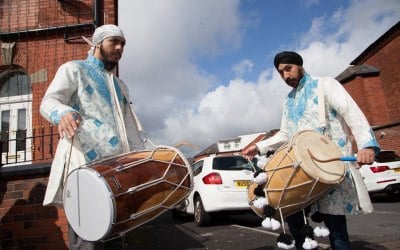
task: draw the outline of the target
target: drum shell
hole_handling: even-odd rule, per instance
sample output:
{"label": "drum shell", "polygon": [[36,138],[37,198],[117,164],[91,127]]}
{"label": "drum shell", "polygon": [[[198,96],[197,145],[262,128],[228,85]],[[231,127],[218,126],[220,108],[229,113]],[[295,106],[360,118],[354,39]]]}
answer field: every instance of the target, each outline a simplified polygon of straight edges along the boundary
{"label": "drum shell", "polygon": [[[147,151],[133,152],[104,160],[92,163],[84,167],[74,170],[69,176],[67,180],[66,191],[71,197],[71,192],[74,188],[68,188],[69,179],[79,175],[84,175],[89,172],[97,174],[86,174],[91,179],[99,178],[95,181],[96,185],[84,187],[96,193],[102,189],[106,190],[101,198],[105,201],[100,203],[110,207],[109,211],[105,211],[107,217],[110,212],[111,225],[106,225],[106,222],[99,222],[94,219],[85,221],[85,218],[80,218],[79,224],[77,221],[70,223],[75,232],[82,238],[90,241],[105,240],[116,237],[120,234],[133,229],[145,223],[161,214],[174,206],[188,196],[192,186],[192,176],[189,164],[182,154],[178,151],[171,148],[159,148],[153,151]],[[65,197],[64,202],[67,218],[69,217],[73,220],[75,211],[68,204],[68,197]],[[93,214],[98,209],[97,205],[92,205],[90,201],[79,200],[77,203],[85,204],[87,211],[93,209]],[[103,228],[100,233],[91,233],[96,228]],[[81,183],[82,188],[86,185]],[[77,182],[71,180],[71,183]],[[71,205],[75,202],[69,202]]]}
{"label": "drum shell", "polygon": [[[341,153],[338,147],[331,142],[327,137],[312,131],[303,131],[295,136],[291,143],[285,145],[276,151],[274,155],[270,157],[263,170],[267,173],[267,182],[262,184],[252,183],[248,188],[248,198],[254,212],[259,216],[264,217],[264,209],[258,208],[251,204],[257,197],[256,193],[264,192],[268,204],[272,207],[278,210],[275,216],[277,218],[286,217],[310,205],[340,184],[344,177],[345,166],[343,162],[317,163],[308,158],[309,154],[305,152],[308,144],[314,144],[314,146],[308,146],[321,154],[327,154],[340,155]],[[331,169],[335,168],[332,174],[321,173],[320,169]],[[313,165],[318,165],[315,169]]]}

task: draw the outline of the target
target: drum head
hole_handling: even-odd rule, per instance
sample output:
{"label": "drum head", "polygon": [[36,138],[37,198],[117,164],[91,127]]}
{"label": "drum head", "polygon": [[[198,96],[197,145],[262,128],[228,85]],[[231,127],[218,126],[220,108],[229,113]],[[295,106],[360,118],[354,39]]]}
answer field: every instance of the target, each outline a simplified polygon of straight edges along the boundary
{"label": "drum head", "polygon": [[83,239],[87,241],[97,241],[104,238],[111,231],[112,223],[115,220],[114,205],[111,192],[108,188],[108,185],[102,177],[98,175],[96,171],[90,168],[80,168],[71,172],[67,179],[64,189],[64,199],[63,203],[66,216],[69,223],[75,232]]}
{"label": "drum head", "polygon": [[330,184],[334,184],[340,182],[343,178],[345,170],[345,164],[341,161],[332,161],[324,163],[313,160],[308,151],[309,150],[317,159],[328,159],[342,156],[340,149],[327,137],[314,131],[301,131],[293,138],[293,146],[295,155],[301,163],[301,167],[307,174],[323,183]]}

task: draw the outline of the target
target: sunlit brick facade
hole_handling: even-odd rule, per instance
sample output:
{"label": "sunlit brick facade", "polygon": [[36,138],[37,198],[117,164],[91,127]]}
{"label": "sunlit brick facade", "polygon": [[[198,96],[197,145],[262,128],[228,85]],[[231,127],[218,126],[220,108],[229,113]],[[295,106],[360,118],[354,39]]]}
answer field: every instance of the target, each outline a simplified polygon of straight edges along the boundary
{"label": "sunlit brick facade", "polygon": [[[52,126],[40,116],[39,111],[40,102],[58,67],[69,60],[82,59],[86,58],[89,46],[80,36],[90,37],[96,27],[103,24],[117,24],[118,1],[94,0],[69,1],[43,0],[5,0],[0,2],[0,43],[1,47],[0,70],[0,80],[18,71],[27,77],[31,92],[20,98],[10,93],[0,97],[1,112],[8,115],[9,109],[18,109],[19,105],[24,105],[26,117],[26,139],[29,143],[24,156],[14,153],[4,152],[11,147],[4,142],[4,138],[11,138],[12,128],[7,136],[2,130],[2,154],[0,188],[0,249],[68,249],[68,235],[67,222],[63,209],[52,206],[43,208],[42,203],[47,184],[50,166],[58,141],[57,128]],[[17,158],[26,157],[27,151],[30,158],[25,161],[17,162]],[[17,86],[16,92],[20,91]]]}

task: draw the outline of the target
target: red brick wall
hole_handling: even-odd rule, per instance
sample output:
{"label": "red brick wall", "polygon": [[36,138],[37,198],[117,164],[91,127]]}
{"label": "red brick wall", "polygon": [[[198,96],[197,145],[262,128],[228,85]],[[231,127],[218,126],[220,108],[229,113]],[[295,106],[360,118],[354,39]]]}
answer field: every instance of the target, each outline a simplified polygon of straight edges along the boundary
{"label": "red brick wall", "polygon": [[67,249],[68,237],[67,221],[63,210],[52,206],[43,208],[42,203],[47,182],[47,176],[41,175],[35,175],[33,176],[22,176],[6,178],[2,177],[0,187],[0,200],[1,204],[0,211],[0,229],[1,249]]}
{"label": "red brick wall", "polygon": [[[51,127],[49,123],[43,119],[39,113],[39,108],[41,100],[56,71],[60,65],[68,61],[86,58],[89,45],[80,38],[81,34],[90,37],[94,28],[89,23],[94,23],[93,14],[94,0],[68,1],[40,0],[5,0],[0,2],[0,29],[3,34],[21,32],[19,35],[2,42],[15,42],[12,63],[21,66],[26,70],[28,75],[32,75],[40,70],[46,72],[47,79],[32,83],[32,125],[34,135],[43,134],[49,134],[51,129],[57,134],[57,126]],[[63,209],[52,206],[43,208],[42,203],[49,173],[39,175],[29,175],[4,178],[0,176],[0,249],[66,249],[68,245],[68,236],[67,223]],[[99,2],[99,25],[104,23],[111,24],[117,24],[117,0],[104,0]],[[57,147],[58,139],[48,137],[43,144],[36,139],[33,146],[34,159],[51,159]],[[35,29],[44,29],[50,27],[60,27],[56,30],[43,33],[24,33],[25,31]],[[89,24],[89,26],[82,29],[72,29],[67,32],[62,27],[79,24]],[[65,38],[72,38],[66,42]],[[0,59],[0,64],[4,63]]]}
{"label": "red brick wall", "polygon": [[390,128],[380,129],[375,132],[376,137],[382,149],[390,150],[394,150],[399,156],[400,154],[400,145],[399,141],[400,135],[400,131],[399,126],[395,126]]}
{"label": "red brick wall", "polygon": [[388,104],[388,111],[391,121],[400,121],[400,66],[400,31],[397,32],[397,37],[387,42],[384,47],[380,48],[379,51],[365,61],[365,64],[371,65],[379,68],[380,72],[380,77],[386,101]]}
{"label": "red brick wall", "polygon": [[[400,69],[397,65],[400,65],[400,30],[394,30],[391,34],[382,37],[379,43],[372,48],[373,52],[367,57],[358,63],[358,65],[366,64],[378,68],[380,72],[378,76],[371,77],[369,76],[359,76],[344,84],[344,86],[358,104],[365,114],[368,120],[372,126],[378,126],[375,130],[375,134],[382,149],[387,150],[394,150],[400,155],[400,125],[396,125],[388,127],[384,125],[397,124],[400,122]],[[387,127],[383,129],[379,127]],[[381,136],[383,132],[384,136]]]}
{"label": "red brick wall", "polygon": [[377,126],[386,124],[390,122],[389,110],[388,109],[387,100],[385,96],[379,76],[373,77],[363,77],[357,76],[356,78],[349,82],[343,85],[362,110],[367,118],[371,126]]}

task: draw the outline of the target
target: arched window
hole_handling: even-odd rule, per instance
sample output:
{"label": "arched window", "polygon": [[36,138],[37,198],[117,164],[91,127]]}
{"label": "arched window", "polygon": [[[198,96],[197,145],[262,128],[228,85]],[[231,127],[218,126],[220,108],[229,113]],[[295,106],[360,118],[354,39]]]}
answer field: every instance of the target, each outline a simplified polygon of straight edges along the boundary
{"label": "arched window", "polygon": [[3,70],[0,69],[0,98],[5,97],[24,95],[27,95],[32,93],[31,87],[30,78],[22,69],[17,66],[10,66],[6,68],[3,65]]}
{"label": "arched window", "polygon": [[1,138],[1,161],[2,165],[13,165],[21,163],[29,163],[31,159],[31,103],[32,93],[30,77],[23,68],[13,65],[0,65],[0,117],[1,123],[0,128]]}

